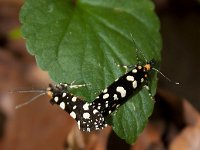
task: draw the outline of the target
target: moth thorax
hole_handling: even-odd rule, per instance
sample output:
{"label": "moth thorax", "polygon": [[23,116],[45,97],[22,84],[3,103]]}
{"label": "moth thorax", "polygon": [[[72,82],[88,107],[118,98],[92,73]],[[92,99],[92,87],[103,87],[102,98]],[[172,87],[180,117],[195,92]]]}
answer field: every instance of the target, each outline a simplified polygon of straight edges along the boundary
{"label": "moth thorax", "polygon": [[51,98],[53,98],[53,92],[52,92],[50,87],[48,87],[46,91],[46,94]]}
{"label": "moth thorax", "polygon": [[151,70],[152,67],[151,64],[146,64],[145,66],[144,64],[144,69],[147,71]]}

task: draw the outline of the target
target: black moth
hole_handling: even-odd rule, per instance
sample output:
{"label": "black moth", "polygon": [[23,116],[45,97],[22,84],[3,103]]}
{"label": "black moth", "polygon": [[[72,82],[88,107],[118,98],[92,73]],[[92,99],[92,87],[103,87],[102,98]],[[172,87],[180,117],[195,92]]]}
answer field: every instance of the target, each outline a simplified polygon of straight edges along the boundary
{"label": "black moth", "polygon": [[149,73],[152,69],[152,64],[155,62],[151,61],[143,66],[141,65],[136,65],[133,69],[122,76],[113,82],[112,84],[102,91],[98,97],[91,103],[86,102],[79,98],[69,93],[68,89],[67,89],[69,85],[60,83],[60,84],[54,86],[50,84],[50,85],[47,89],[47,94],[51,97],[50,104],[56,104],[60,106],[64,110],[73,118],[77,121],[78,126],[80,130],[89,132],[92,131],[102,129],[108,125],[105,122],[105,118],[114,111],[118,109],[121,105],[127,101],[130,96],[134,94],[137,90],[141,89],[147,80]]}
{"label": "black moth", "polygon": [[83,131],[88,131],[88,132],[96,130],[102,129],[107,126],[107,125],[103,116],[98,110],[94,108],[91,104],[84,101],[80,98],[75,96],[68,92],[68,89],[67,89],[69,85],[60,83],[60,84],[53,86],[51,83],[47,89],[47,96],[48,94],[51,98],[50,103],[59,105],[63,110],[70,114],[70,116],[76,120],[78,125],[79,129]]}

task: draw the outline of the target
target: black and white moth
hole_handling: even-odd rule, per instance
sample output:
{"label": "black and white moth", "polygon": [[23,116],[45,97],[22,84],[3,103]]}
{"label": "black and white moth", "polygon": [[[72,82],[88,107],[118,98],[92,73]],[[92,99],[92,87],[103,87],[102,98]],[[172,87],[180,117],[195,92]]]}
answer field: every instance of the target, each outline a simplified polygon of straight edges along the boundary
{"label": "black and white moth", "polygon": [[70,116],[76,120],[80,130],[89,132],[92,131],[102,129],[108,125],[105,122],[105,118],[114,111],[116,110],[129,99],[130,96],[134,94],[136,91],[141,89],[147,80],[148,76],[148,72],[151,71],[153,61],[149,61],[151,62],[144,65],[144,66],[140,65],[136,65],[133,69],[116,80],[109,86],[100,93],[100,95],[91,103],[84,101],[80,98],[71,94],[67,89],[69,85],[60,83],[60,84],[54,86],[50,84],[49,88],[47,88],[47,94],[51,97],[50,104],[56,104],[60,106],[63,110],[70,114]]}
{"label": "black and white moth", "polygon": [[102,114],[90,104],[87,102],[78,97],[73,95],[74,94],[69,93],[68,89],[67,89],[69,85],[60,83],[60,84],[53,86],[51,83],[47,89],[47,95],[51,97],[50,102],[51,104],[55,104],[59,105],[59,107],[68,113],[69,113],[69,115],[77,121],[78,126],[80,130],[89,132],[92,131],[102,129],[108,125],[105,122],[105,120]]}
{"label": "black and white moth", "polygon": [[104,117],[105,117],[110,114],[117,109],[129,99],[130,97],[131,96],[142,88],[145,83],[146,83],[149,76],[149,71],[153,70],[152,69],[152,64],[154,64],[154,62],[153,60],[143,65],[135,65],[135,67],[130,71],[120,77],[114,81],[111,85],[104,89],[100,95],[96,97],[96,99],[92,102],[93,108],[97,109],[100,113],[102,113]]}

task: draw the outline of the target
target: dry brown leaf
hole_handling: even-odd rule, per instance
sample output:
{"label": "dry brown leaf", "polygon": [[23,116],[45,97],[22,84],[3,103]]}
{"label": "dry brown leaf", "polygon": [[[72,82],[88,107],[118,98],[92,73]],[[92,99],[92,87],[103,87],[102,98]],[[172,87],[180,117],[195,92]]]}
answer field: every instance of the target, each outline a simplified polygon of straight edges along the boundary
{"label": "dry brown leaf", "polygon": [[186,124],[191,125],[193,125],[198,124],[198,123],[200,119],[200,115],[198,111],[187,101],[189,100],[184,99],[183,102],[183,108],[184,112],[183,112]]}
{"label": "dry brown leaf", "polygon": [[200,148],[200,115],[190,103],[186,100],[184,100],[183,103],[185,120],[187,124],[187,127],[184,128],[181,133],[176,136],[172,141],[170,145],[170,150],[175,150],[179,149],[184,150],[199,150]]}
{"label": "dry brown leaf", "polygon": [[178,150],[176,149],[185,150],[200,150],[200,119],[197,124],[193,126],[191,125],[187,127],[178,135],[176,137],[172,142],[170,145],[170,150]]}

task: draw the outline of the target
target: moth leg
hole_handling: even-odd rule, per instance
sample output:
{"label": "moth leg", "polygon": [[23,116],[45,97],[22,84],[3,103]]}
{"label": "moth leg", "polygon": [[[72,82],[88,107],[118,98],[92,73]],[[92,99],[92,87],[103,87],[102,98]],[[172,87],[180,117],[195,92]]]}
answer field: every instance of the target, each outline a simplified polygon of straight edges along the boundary
{"label": "moth leg", "polygon": [[74,89],[72,88],[76,89],[82,87],[88,86],[91,84],[74,84],[75,82],[75,80],[70,83],[60,83],[60,85],[62,85],[67,88]]}

